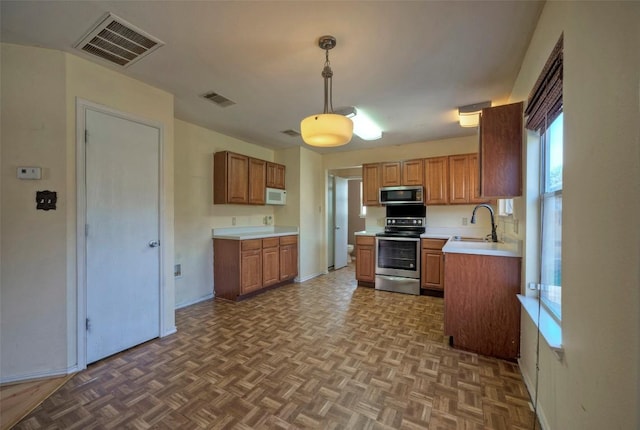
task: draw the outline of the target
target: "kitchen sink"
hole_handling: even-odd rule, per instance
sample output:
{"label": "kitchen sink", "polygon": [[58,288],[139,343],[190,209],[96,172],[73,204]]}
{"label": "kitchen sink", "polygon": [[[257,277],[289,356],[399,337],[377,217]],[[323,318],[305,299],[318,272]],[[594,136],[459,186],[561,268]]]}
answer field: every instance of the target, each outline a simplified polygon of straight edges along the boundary
{"label": "kitchen sink", "polygon": [[470,237],[458,236],[454,236],[453,235],[452,240],[456,241],[469,242],[488,242],[490,241],[486,238],[478,237]]}

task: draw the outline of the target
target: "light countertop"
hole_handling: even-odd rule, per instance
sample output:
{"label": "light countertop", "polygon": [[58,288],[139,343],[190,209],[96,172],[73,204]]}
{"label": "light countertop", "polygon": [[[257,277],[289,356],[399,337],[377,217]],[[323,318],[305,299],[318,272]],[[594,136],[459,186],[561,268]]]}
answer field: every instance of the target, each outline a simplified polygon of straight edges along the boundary
{"label": "light countertop", "polygon": [[277,236],[298,235],[299,231],[298,227],[290,226],[257,226],[253,227],[242,227],[220,228],[212,229],[212,239],[222,239],[241,240],[265,238]]}

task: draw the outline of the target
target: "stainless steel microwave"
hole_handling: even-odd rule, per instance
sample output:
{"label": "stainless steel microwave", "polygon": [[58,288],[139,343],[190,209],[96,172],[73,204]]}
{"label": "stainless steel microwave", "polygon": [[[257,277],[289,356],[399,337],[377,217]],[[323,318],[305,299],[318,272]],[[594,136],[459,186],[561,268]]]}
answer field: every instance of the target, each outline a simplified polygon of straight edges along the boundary
{"label": "stainless steel microwave", "polygon": [[379,200],[381,205],[415,204],[423,204],[423,186],[395,186],[393,187],[381,187],[379,191]]}

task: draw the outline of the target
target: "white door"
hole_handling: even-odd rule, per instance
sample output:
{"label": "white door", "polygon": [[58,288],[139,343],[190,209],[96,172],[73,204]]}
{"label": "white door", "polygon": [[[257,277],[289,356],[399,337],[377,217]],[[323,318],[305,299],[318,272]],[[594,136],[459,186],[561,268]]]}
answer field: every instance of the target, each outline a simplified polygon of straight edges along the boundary
{"label": "white door", "polygon": [[156,337],[160,335],[160,268],[159,235],[159,158],[160,132],[157,128],[104,113],[87,109],[85,118],[86,130],[86,245],[87,363],[93,362]]}
{"label": "white door", "polygon": [[338,269],[347,266],[348,226],[348,182],[346,178],[335,177],[335,181],[334,194],[335,198],[334,211],[335,216],[334,253],[334,269]]}

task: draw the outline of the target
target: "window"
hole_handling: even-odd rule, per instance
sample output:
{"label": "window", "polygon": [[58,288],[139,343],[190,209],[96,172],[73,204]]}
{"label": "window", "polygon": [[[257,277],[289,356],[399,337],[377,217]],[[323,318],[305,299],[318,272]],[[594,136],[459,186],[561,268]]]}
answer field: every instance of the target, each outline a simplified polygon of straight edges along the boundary
{"label": "window", "polygon": [[540,276],[541,290],[541,298],[544,304],[554,313],[556,317],[561,318],[561,281],[562,277],[561,266],[562,232],[562,182],[563,160],[563,114],[561,114],[550,124],[543,136],[541,148],[542,158],[541,162],[542,168],[541,193],[540,197],[541,217],[541,272]]}

